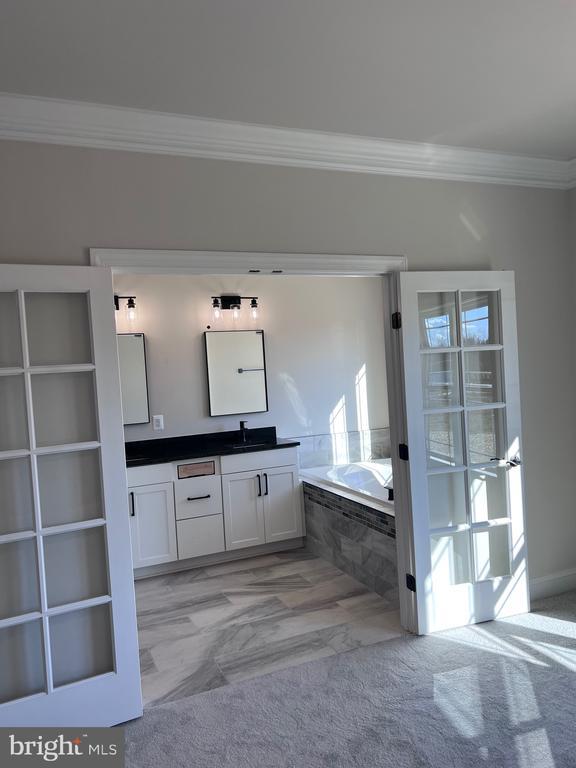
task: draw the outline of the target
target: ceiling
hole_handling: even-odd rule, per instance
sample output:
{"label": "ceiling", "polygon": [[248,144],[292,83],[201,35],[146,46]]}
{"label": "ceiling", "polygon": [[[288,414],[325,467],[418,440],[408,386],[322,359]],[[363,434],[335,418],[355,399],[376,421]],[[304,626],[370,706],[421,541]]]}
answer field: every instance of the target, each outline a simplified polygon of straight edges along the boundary
{"label": "ceiling", "polygon": [[571,0],[224,0],[2,0],[0,11],[0,91],[137,108],[227,120],[419,142],[425,142],[560,159],[576,158],[576,3]]}

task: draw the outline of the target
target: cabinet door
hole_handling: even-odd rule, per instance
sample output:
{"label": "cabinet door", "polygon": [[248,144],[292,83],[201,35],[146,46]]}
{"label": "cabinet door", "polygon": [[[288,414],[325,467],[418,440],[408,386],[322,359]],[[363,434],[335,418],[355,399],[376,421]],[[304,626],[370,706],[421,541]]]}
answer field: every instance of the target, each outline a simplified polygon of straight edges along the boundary
{"label": "cabinet door", "polygon": [[222,476],[223,501],[226,545],[227,550],[237,549],[259,545],[265,543],[265,532],[263,514],[263,490],[261,473],[249,472],[241,472]]}
{"label": "cabinet door", "polygon": [[265,470],[262,474],[263,484],[263,499],[266,542],[272,542],[299,537],[303,535],[303,524],[298,481],[298,472],[295,466],[289,467],[279,467]]}
{"label": "cabinet door", "polygon": [[154,565],[169,562],[177,559],[177,550],[173,483],[168,483],[157,484],[130,488],[131,539],[134,568]]}

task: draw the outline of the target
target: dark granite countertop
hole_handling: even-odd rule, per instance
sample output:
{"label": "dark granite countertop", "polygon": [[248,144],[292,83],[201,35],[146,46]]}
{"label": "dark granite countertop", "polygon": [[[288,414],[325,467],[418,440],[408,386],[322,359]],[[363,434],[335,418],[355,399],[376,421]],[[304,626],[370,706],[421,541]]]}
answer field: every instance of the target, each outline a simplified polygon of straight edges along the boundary
{"label": "dark granite countertop", "polygon": [[298,441],[276,438],[276,427],[247,429],[246,442],[242,441],[240,430],[231,431],[129,442],[125,443],[126,463],[127,467],[135,467],[215,456],[232,455],[261,451],[276,450],[301,445]]}

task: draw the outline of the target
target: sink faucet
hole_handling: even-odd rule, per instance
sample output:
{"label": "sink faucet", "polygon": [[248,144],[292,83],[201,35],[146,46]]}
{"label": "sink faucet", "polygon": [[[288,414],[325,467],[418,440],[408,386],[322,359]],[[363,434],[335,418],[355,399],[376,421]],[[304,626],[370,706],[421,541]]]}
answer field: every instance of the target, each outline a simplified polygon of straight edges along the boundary
{"label": "sink faucet", "polygon": [[247,430],[246,426],[247,422],[241,420],[240,423],[240,438],[242,443],[246,443],[247,441]]}

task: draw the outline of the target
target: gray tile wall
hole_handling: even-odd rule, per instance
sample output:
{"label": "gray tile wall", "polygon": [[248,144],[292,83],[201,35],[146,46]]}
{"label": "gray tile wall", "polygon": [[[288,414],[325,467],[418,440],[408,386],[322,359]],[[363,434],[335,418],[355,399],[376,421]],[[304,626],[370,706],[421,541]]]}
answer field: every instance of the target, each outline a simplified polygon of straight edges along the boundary
{"label": "gray tile wall", "polygon": [[398,583],[394,516],[390,516],[303,482],[304,503],[306,526],[306,541],[308,549],[329,561],[389,601],[391,609],[398,606]]}
{"label": "gray tile wall", "polygon": [[363,431],[351,431],[346,433],[299,436],[290,436],[300,442],[299,453],[300,466],[304,468],[343,463],[336,454],[345,447],[349,462],[390,457],[390,432],[388,427]]}

